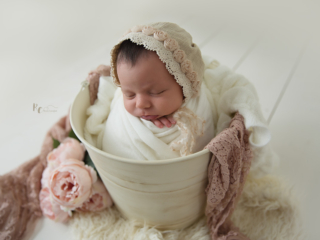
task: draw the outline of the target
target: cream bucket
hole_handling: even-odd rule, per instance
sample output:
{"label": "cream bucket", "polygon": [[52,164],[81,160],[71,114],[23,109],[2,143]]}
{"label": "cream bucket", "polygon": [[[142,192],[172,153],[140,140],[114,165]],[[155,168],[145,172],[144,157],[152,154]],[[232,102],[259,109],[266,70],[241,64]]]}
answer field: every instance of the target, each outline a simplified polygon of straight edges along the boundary
{"label": "cream bucket", "polygon": [[167,229],[177,229],[187,227],[193,223],[204,214],[206,199],[205,189],[207,184],[207,168],[211,154],[207,149],[188,156],[173,159],[153,161],[142,161],[132,160],[115,156],[102,151],[88,143],[84,138],[83,129],[87,118],[86,111],[90,104],[88,86],[83,86],[74,101],[71,107],[70,117],[71,125],[75,133],[85,146],[97,169],[116,206],[121,213],[129,219],[135,219],[140,223],[155,227],[160,230]]}

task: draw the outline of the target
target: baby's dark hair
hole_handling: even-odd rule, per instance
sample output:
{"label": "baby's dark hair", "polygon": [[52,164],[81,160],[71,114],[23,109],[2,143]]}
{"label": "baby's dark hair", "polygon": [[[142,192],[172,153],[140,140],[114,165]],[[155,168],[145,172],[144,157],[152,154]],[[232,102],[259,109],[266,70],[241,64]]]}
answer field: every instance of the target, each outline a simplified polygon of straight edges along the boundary
{"label": "baby's dark hair", "polygon": [[135,43],[134,43],[130,40],[124,40],[120,45],[118,49],[117,62],[117,63],[124,62],[132,64],[130,65],[134,67],[140,57],[147,56],[150,51],[145,48],[144,47],[143,45],[139,45]]}

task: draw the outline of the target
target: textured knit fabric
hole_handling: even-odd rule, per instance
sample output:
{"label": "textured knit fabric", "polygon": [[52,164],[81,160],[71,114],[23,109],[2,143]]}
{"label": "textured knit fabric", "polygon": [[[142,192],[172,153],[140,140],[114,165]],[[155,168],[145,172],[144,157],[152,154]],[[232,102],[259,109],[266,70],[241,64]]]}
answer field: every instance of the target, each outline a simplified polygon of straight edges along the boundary
{"label": "textured knit fabric", "polygon": [[23,164],[16,169],[0,177],[0,239],[27,239],[32,233],[37,221],[42,215],[40,207],[39,196],[41,185],[40,181],[42,177],[42,173],[46,165],[46,158],[49,152],[53,150],[53,143],[52,137],[62,142],[68,135],[71,128],[68,114],[60,119],[57,123],[50,128],[46,135],[39,155]]}
{"label": "textured knit fabric", "polygon": [[230,220],[231,215],[240,196],[244,186],[245,180],[250,168],[252,153],[249,142],[249,132],[245,129],[243,117],[237,112],[230,124],[229,128],[225,129],[210,142],[205,148],[209,150],[214,154],[209,164],[208,171],[208,185],[206,189],[207,197],[207,204],[205,212],[207,217],[207,221],[211,234],[212,240],[235,239],[249,239],[240,233],[238,229],[234,227]]}
{"label": "textured knit fabric", "polygon": [[110,76],[110,66],[102,65],[101,65],[94,70],[89,73],[87,78],[87,82],[89,82],[90,100],[90,104],[93,105],[97,97],[99,85],[99,82],[100,76]]}
{"label": "textured knit fabric", "polygon": [[260,105],[258,95],[252,83],[244,76],[236,73],[226,66],[223,65],[213,58],[209,56],[204,55],[205,68],[204,81],[210,91],[208,100],[209,100],[211,106],[214,125],[215,123],[216,135],[224,129],[228,127],[235,112],[239,112],[243,116],[246,129],[251,132],[249,139],[250,144],[253,150],[254,159],[253,158],[250,172],[257,177],[261,177],[272,172],[272,171],[278,163],[278,159],[276,155],[272,150],[270,143],[271,136],[269,128],[263,116]]}

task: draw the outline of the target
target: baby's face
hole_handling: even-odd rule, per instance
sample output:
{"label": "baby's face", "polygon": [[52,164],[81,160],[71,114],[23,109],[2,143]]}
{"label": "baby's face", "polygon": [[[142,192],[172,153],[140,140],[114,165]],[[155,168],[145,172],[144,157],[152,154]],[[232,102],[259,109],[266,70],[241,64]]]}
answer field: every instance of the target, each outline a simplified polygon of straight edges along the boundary
{"label": "baby's face", "polygon": [[183,104],[183,94],[181,86],[176,82],[174,78],[167,70],[164,63],[159,58],[155,52],[151,52],[146,56],[140,57],[134,66],[124,61],[117,64],[117,72],[123,94],[124,104],[127,111],[134,116],[149,120],[153,120],[173,113]]}

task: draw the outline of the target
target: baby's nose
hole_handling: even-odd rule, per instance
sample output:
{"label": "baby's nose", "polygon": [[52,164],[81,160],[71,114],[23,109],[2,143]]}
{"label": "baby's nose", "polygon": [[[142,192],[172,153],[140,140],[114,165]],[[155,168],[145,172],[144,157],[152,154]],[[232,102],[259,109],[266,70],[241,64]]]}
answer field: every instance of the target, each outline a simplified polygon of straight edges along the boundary
{"label": "baby's nose", "polygon": [[151,107],[151,104],[148,98],[149,97],[138,95],[136,97],[136,108],[140,108],[143,109]]}

